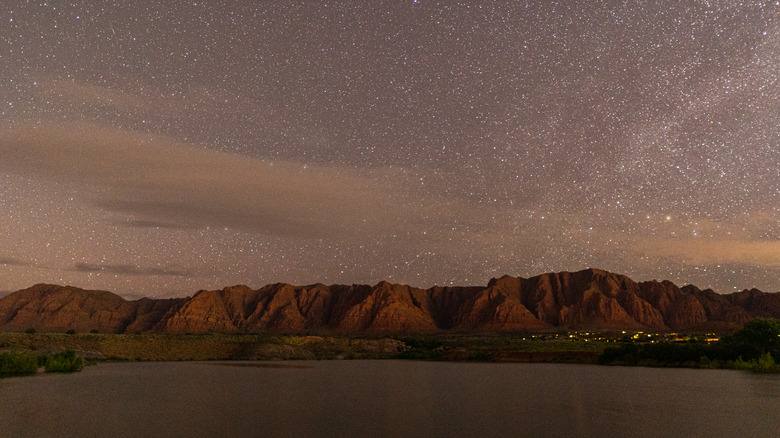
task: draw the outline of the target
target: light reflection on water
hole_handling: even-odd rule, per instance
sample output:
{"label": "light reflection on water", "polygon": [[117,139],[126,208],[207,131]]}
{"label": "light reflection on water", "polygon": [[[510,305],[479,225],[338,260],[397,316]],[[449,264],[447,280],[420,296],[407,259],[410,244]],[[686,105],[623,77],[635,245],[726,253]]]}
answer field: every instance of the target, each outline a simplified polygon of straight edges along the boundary
{"label": "light reflection on water", "polygon": [[0,430],[3,436],[365,436],[589,436],[708,437],[731,436],[775,436],[780,424],[780,376],[717,370],[630,368],[575,365],[454,363],[400,361],[299,361],[291,362],[201,362],[100,364],[73,375],[45,375],[0,380]]}

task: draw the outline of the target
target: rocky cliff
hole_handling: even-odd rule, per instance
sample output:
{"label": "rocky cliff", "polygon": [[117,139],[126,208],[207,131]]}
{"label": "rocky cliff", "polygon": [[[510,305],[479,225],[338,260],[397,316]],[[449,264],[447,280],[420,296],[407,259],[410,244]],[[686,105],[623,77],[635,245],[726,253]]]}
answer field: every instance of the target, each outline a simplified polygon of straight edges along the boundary
{"label": "rocky cliff", "polygon": [[393,333],[451,331],[541,331],[561,329],[599,330],[687,330],[732,329],[755,317],[780,317],[780,293],[765,293],[754,289],[723,296],[691,285],[681,288],[668,281],[635,282],[628,277],[595,269],[576,272],[549,273],[527,279],[507,276],[491,280],[486,287],[436,287],[424,289],[384,282],[373,285],[327,285],[294,286],[287,284],[272,284],[256,290],[243,285],[212,291],[202,290],[188,298],[127,301],[110,292],[84,290],[72,287],[40,284],[0,298],[0,331],[19,331],[34,327],[37,331],[95,330],[112,333],[162,332],[169,333],[286,331],[290,332],[313,331]]}

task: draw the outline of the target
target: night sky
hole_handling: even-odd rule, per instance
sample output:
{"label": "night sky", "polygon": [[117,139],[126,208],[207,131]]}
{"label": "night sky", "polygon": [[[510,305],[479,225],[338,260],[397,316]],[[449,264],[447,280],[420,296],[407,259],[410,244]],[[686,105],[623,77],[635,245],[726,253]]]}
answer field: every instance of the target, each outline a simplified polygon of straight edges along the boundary
{"label": "night sky", "polygon": [[216,1],[51,2],[4,0],[0,6],[0,291],[12,291],[42,282],[108,290],[127,296],[181,296],[230,285],[397,282],[417,286],[486,284],[491,277],[601,268],[640,280],[665,279],[726,293],[753,287],[772,292],[780,289],[780,1],[573,1],[439,2],[422,0],[354,2]]}

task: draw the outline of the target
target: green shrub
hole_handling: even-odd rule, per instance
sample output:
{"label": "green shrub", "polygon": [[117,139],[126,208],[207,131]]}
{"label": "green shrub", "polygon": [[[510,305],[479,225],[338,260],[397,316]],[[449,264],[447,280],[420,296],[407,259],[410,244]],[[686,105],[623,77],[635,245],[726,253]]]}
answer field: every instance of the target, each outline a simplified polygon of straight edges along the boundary
{"label": "green shrub", "polygon": [[0,377],[6,376],[35,374],[38,369],[38,362],[35,356],[8,352],[0,354]]}
{"label": "green shrub", "polygon": [[34,334],[36,333],[36,329],[31,327],[31,328],[26,329],[25,332],[27,334]]}
{"label": "green shrub", "polygon": [[84,364],[83,358],[76,356],[74,351],[68,349],[67,351],[59,353],[48,358],[46,362],[46,372],[72,372],[79,371],[83,368]]}
{"label": "green shrub", "polygon": [[768,373],[769,372],[776,372],[780,371],[780,366],[777,365],[773,357],[770,353],[765,353],[756,359],[744,360],[741,355],[734,361],[733,361],[731,365],[734,369]]}
{"label": "green shrub", "polygon": [[766,353],[758,358],[756,371],[763,372],[771,372],[777,370],[777,366],[772,355],[770,353]]}
{"label": "green shrub", "polygon": [[66,331],[66,334],[72,335],[77,333],[76,332],[74,329],[70,329]]}

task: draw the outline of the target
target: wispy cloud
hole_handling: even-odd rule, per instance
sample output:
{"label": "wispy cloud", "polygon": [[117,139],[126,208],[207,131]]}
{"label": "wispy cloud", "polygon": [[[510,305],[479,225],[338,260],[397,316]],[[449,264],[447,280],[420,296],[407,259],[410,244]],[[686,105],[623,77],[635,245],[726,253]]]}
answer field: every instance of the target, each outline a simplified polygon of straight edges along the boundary
{"label": "wispy cloud", "polygon": [[93,205],[105,210],[124,213],[129,217],[128,225],[140,227],[162,226],[173,227],[223,226],[288,237],[354,237],[367,230],[390,229],[413,216],[409,203],[393,200],[398,191],[386,180],[381,183],[347,168],[261,160],[181,144],[163,136],[142,135],[103,126],[87,125],[25,125],[0,131],[0,169],[33,177],[82,184],[91,189]]}
{"label": "wispy cloud", "polygon": [[135,111],[140,111],[149,108],[160,108],[160,105],[155,106],[141,97],[107,87],[71,80],[46,80],[45,78],[41,80],[39,89],[44,90],[44,93],[51,94],[51,97],[73,104],[81,104],[95,107],[110,108],[126,112]]}
{"label": "wispy cloud", "polygon": [[193,274],[187,271],[170,268],[140,267],[133,265],[128,265],[122,264],[116,265],[98,264],[78,263],[74,265],[73,270],[78,272],[97,273],[119,274],[124,275],[159,276],[191,277]]}
{"label": "wispy cloud", "polygon": [[124,221],[113,221],[113,224],[130,228],[149,228],[172,229],[185,229],[189,227],[178,224],[167,222],[148,220],[133,219],[129,219]]}
{"label": "wispy cloud", "polygon": [[780,241],[757,241],[730,239],[711,239],[697,238],[675,239],[660,238],[656,239],[641,239],[633,249],[643,255],[650,256],[660,256],[674,259],[686,264],[695,265],[741,264],[759,266],[770,268],[780,268]]}
{"label": "wispy cloud", "polygon": [[4,257],[0,256],[0,265],[15,266],[30,266],[31,264],[15,258]]}

